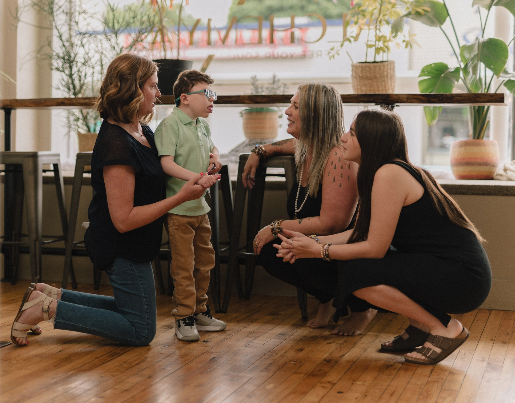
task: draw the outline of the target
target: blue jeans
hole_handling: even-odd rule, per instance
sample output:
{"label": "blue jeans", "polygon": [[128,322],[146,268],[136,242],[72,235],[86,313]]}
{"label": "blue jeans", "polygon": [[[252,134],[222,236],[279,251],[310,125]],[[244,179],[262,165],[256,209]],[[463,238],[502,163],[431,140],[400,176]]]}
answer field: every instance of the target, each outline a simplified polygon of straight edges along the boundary
{"label": "blue jeans", "polygon": [[117,258],[107,273],[114,292],[114,297],[84,293],[63,289],[61,299],[58,303],[55,317],[54,328],[58,329],[75,331],[95,335],[130,346],[144,346],[149,344],[153,339],[156,333],[156,295],[152,267],[150,262],[138,263],[123,259]]}

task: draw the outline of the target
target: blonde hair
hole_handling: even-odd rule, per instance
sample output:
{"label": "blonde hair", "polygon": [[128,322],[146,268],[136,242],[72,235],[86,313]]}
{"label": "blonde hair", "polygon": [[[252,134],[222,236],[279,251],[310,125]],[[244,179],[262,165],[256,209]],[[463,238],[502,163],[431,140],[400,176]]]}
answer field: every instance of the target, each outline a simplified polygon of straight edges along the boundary
{"label": "blonde hair", "polygon": [[[100,89],[100,93],[95,105],[102,119],[110,118],[118,122],[125,123],[133,123],[138,117],[139,108],[144,99],[143,93],[141,89],[145,83],[152,75],[158,71],[158,67],[152,60],[136,55],[127,53],[120,55],[111,62],[108,68]],[[143,123],[147,123],[152,119],[152,113],[140,119]]]}
{"label": "blonde hair", "polygon": [[299,86],[297,91],[299,95],[299,111],[301,126],[299,139],[296,143],[295,158],[297,169],[298,180],[301,181],[299,167],[303,166],[308,155],[313,156],[307,175],[309,179],[309,195],[316,197],[320,183],[322,183],[324,170],[331,150],[338,145],[344,131],[343,111],[341,97],[334,87],[321,83],[306,83]]}

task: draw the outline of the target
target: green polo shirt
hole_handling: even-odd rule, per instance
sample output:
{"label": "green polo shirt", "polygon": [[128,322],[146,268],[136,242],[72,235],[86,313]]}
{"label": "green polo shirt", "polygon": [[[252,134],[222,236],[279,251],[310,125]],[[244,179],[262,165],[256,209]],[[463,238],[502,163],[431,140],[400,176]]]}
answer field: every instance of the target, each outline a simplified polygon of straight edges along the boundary
{"label": "green polo shirt", "polygon": [[[175,163],[188,170],[196,173],[205,172],[209,165],[210,153],[214,146],[208,124],[204,119],[200,118],[193,120],[184,112],[175,106],[172,113],[160,122],[155,132],[155,141],[159,156],[173,156]],[[205,199],[205,196],[196,200],[188,201],[171,210],[170,213],[189,216],[195,216],[206,214],[210,209]],[[186,181],[170,176],[167,178],[166,191],[166,196],[169,197],[177,194]]]}

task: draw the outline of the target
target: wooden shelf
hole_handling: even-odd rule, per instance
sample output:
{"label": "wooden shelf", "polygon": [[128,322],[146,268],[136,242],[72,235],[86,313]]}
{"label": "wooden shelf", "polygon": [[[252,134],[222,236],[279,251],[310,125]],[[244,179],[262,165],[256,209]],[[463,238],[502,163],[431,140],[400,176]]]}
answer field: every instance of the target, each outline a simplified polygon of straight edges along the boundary
{"label": "wooden shelf", "polygon": [[[504,93],[483,93],[477,94],[459,93],[451,94],[347,94],[341,95],[343,104],[396,105],[451,105],[455,104],[466,105],[505,105]],[[90,97],[88,98],[53,98],[31,99],[8,99],[0,100],[0,109],[45,108],[92,108],[96,98]],[[237,106],[290,104],[291,94],[289,95],[218,95],[217,105]],[[161,105],[174,105],[174,97],[170,95],[164,95],[160,97]]]}

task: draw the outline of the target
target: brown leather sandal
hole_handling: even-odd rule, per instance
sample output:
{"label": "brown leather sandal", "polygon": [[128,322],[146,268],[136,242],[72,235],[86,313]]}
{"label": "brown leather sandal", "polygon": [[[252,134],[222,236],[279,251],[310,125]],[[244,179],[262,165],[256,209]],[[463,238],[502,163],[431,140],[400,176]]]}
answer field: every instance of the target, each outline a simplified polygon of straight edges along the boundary
{"label": "brown leather sandal", "polygon": [[43,317],[45,321],[50,319],[48,314],[50,309],[49,304],[55,300],[42,293],[39,297],[29,301],[30,296],[34,290],[30,286],[23,298],[18,312],[11,329],[11,338],[12,342],[18,346],[24,346],[27,344],[20,344],[16,339],[16,337],[20,337],[25,338],[29,330],[30,330],[35,326],[32,324],[25,324],[17,322],[20,317],[25,310],[31,307],[36,305],[43,300],[42,312],[43,310]]}
{"label": "brown leather sandal", "polygon": [[380,350],[384,352],[409,352],[413,351],[418,347],[423,345],[426,341],[430,334],[414,326],[410,325],[403,331],[407,334],[407,337],[405,338],[400,335],[396,336],[392,341],[391,344],[382,343]]}
{"label": "brown leather sandal", "polygon": [[440,362],[450,355],[464,343],[469,336],[469,332],[464,326],[462,332],[455,338],[449,338],[430,334],[426,341],[436,347],[441,349],[441,352],[438,352],[429,347],[420,346],[414,351],[426,357],[423,359],[415,358],[413,357],[405,356],[405,362],[424,365],[434,365]]}

